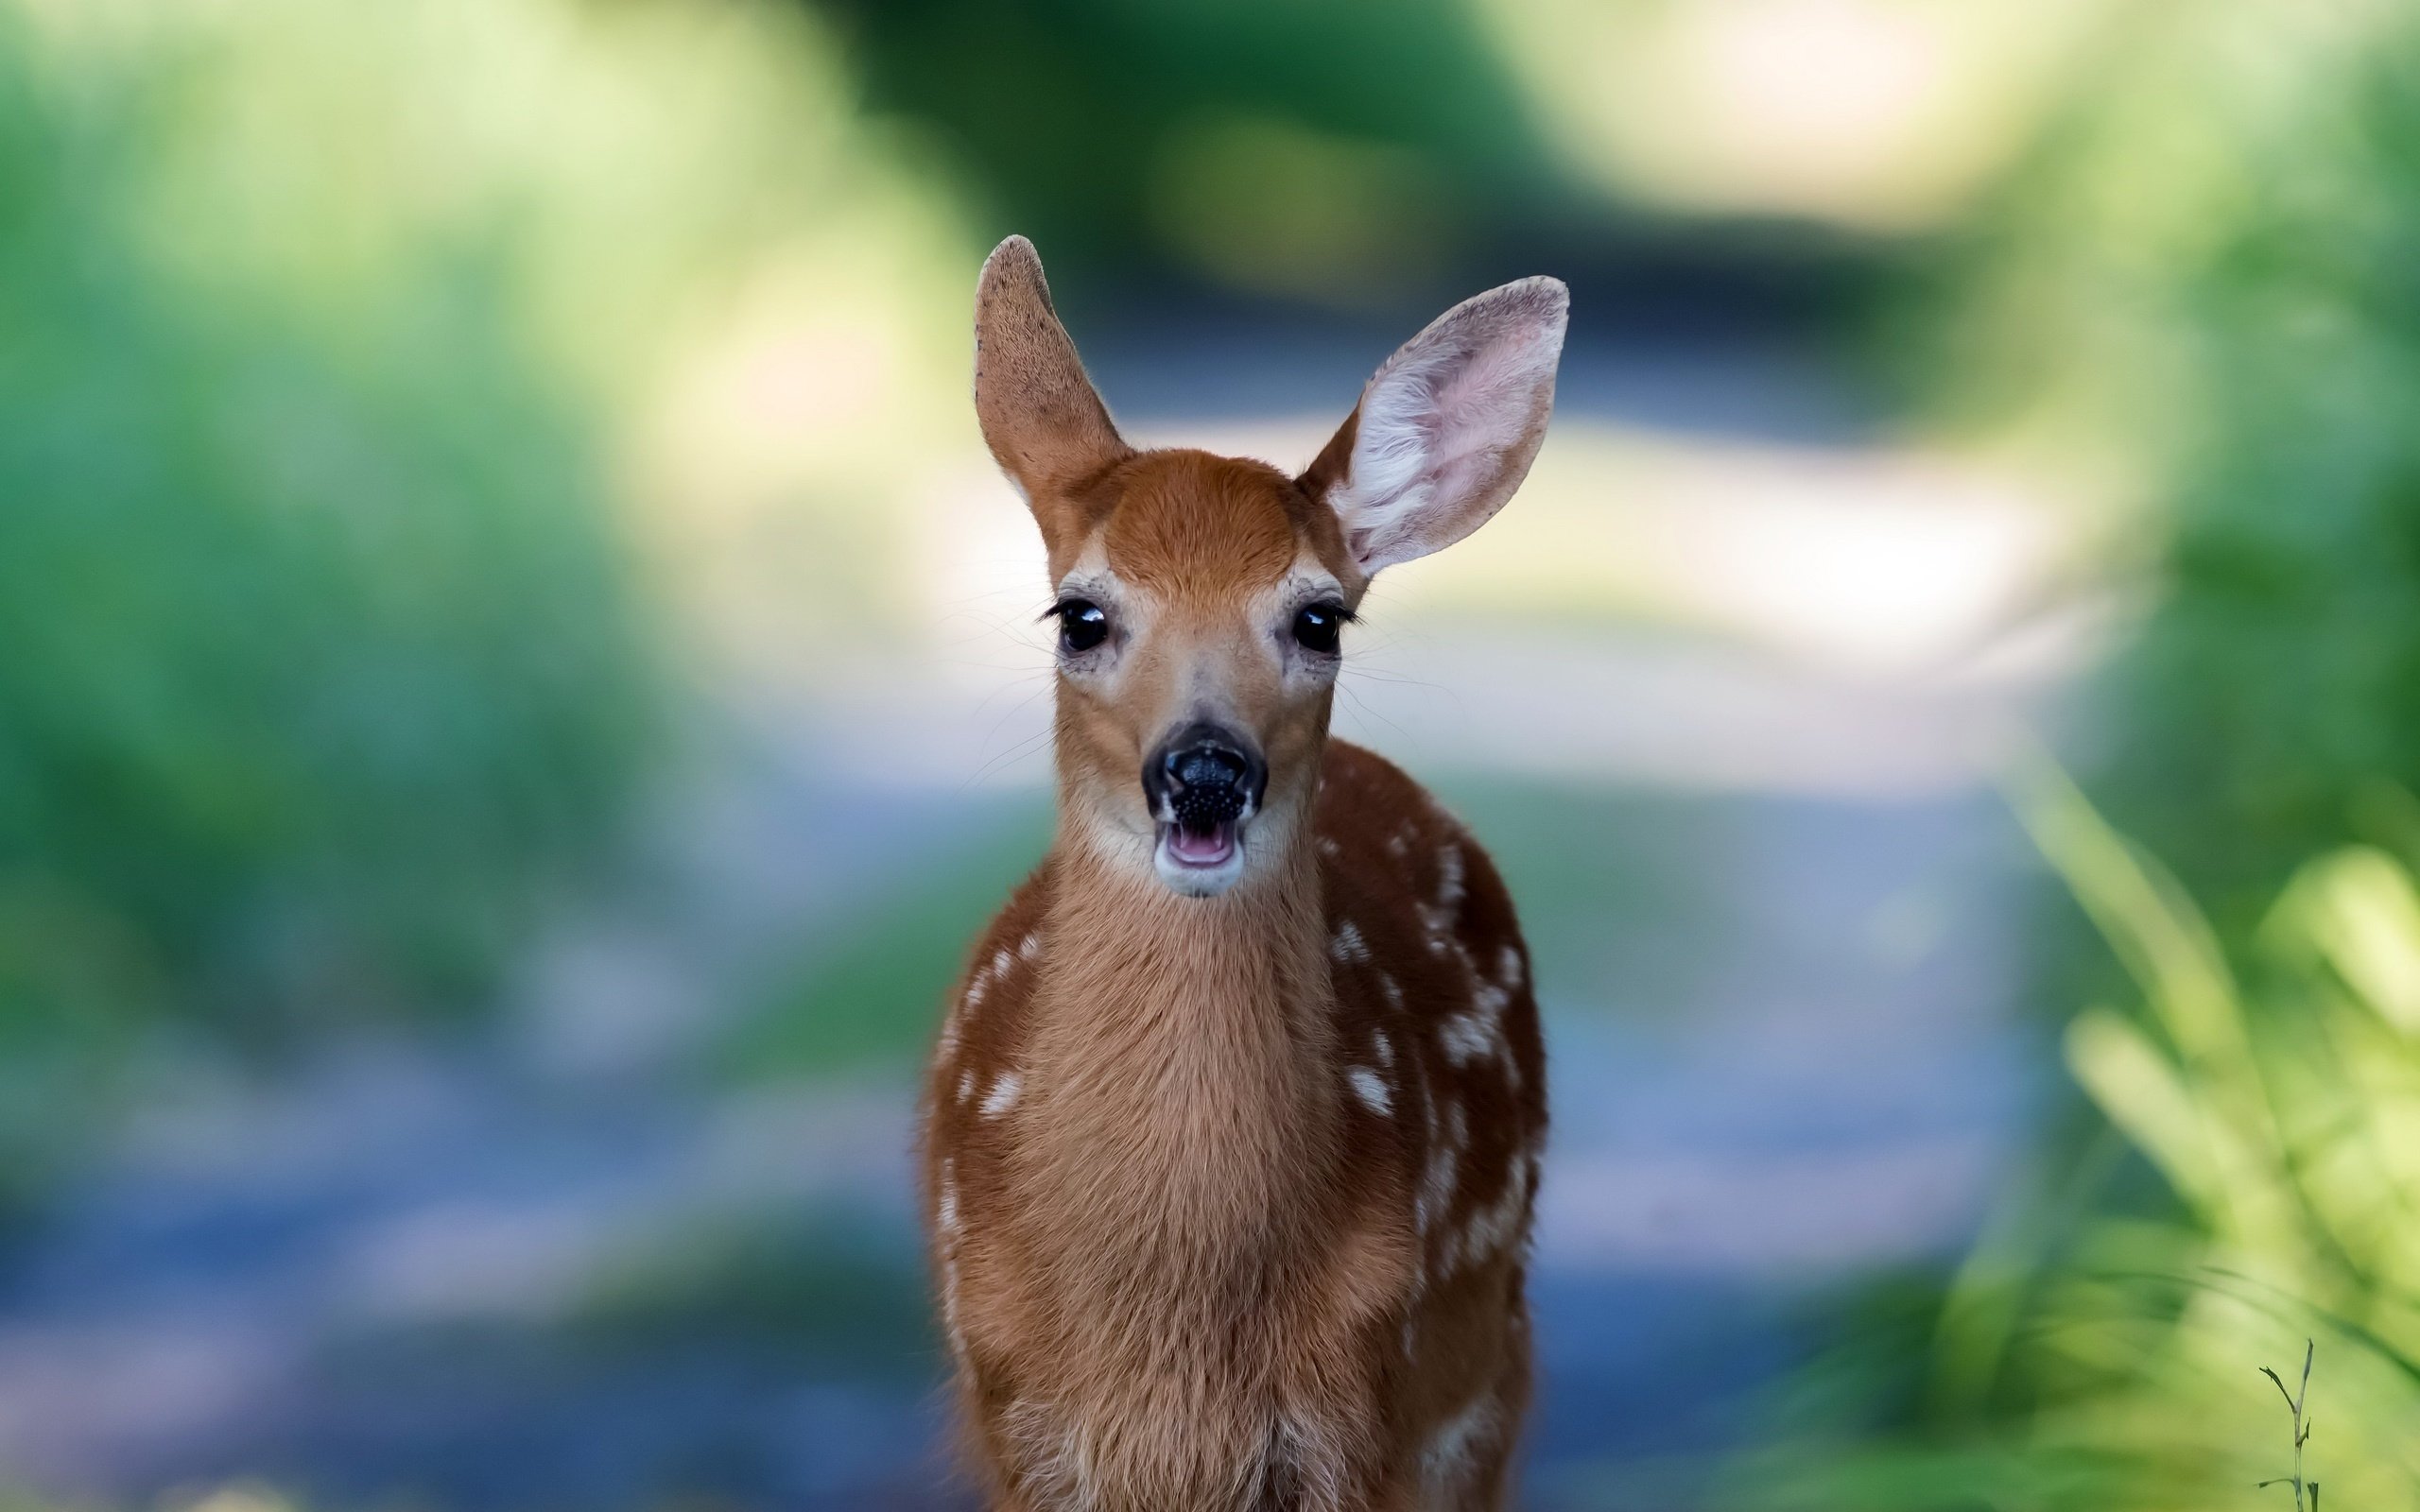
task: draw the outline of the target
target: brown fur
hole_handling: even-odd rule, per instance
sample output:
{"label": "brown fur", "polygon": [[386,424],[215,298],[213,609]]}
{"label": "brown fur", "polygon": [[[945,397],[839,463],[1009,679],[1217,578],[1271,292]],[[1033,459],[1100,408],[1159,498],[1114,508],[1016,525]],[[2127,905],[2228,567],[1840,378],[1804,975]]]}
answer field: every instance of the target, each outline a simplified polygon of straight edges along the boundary
{"label": "brown fur", "polygon": [[[1523,1273],[1545,1123],[1543,1055],[1527,956],[1509,897],[1483,851],[1410,779],[1374,754],[1327,738],[1331,681],[1303,676],[1269,645],[1289,579],[1323,573],[1350,601],[1367,587],[1322,495],[1331,480],[1193,451],[1133,453],[1117,440],[1053,318],[1029,248],[1014,242],[987,268],[977,403],[996,456],[1024,489],[1048,543],[1053,579],[1091,572],[1116,593],[1127,635],[1115,679],[1061,678],[1057,743],[1061,823],[1054,848],[979,939],[935,1052],[926,1099],[925,1185],[932,1253],[975,1469],[1002,1512],[1472,1512],[1501,1507],[1530,1366]],[[1208,709],[1253,736],[1270,773],[1242,879],[1216,897],[1182,897],[1136,861],[1153,828],[1137,778],[1144,752],[1176,721]]]}
{"label": "brown fur", "polygon": [[[1180,899],[1147,878],[1101,875],[1054,851],[979,941],[929,1088],[928,1199],[954,1184],[955,1223],[934,1227],[965,1406],[995,1505],[1011,1508],[1496,1507],[1529,1382],[1523,1262],[1544,1125],[1543,1055],[1525,951],[1509,899],[1484,853],[1402,773],[1370,752],[1332,741],[1301,873],[1248,896]],[[1477,1402],[1487,1419],[1455,1485],[1427,1486],[1421,1456],[1437,1430]],[[1502,995],[1491,1048],[1458,1064],[1442,1031],[1489,990]],[[1346,1086],[1348,1064],[1381,1076],[1392,1112],[1379,1117]],[[1011,1067],[1023,1087],[1004,1114],[982,1109]],[[1333,942],[1351,922],[1370,957],[1337,960]],[[1450,1173],[1423,1231],[1420,1194],[1437,1168]],[[1469,1143],[1450,1162],[1441,1152],[1458,1125]]]}

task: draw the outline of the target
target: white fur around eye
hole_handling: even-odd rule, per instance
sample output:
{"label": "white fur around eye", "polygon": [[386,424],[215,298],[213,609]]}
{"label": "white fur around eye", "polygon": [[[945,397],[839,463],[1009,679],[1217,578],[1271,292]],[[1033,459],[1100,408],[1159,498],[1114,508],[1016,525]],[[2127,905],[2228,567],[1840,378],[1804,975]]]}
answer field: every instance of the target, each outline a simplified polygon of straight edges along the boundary
{"label": "white fur around eye", "polygon": [[[1057,665],[1063,676],[1096,681],[1112,675],[1124,648],[1139,631],[1146,614],[1115,574],[1108,571],[1098,542],[1089,547],[1080,562],[1062,578],[1054,590],[1054,613],[1042,621]],[[1099,644],[1081,651],[1071,650],[1063,639],[1055,606],[1079,598],[1098,606],[1108,617],[1109,634]]]}
{"label": "white fur around eye", "polygon": [[1323,604],[1341,606],[1346,600],[1344,590],[1332,576],[1306,554],[1275,588],[1256,597],[1248,612],[1266,637],[1264,644],[1271,647],[1288,683],[1302,689],[1332,682],[1340,668],[1341,654],[1314,652],[1298,643],[1293,628],[1297,615],[1306,607]]}

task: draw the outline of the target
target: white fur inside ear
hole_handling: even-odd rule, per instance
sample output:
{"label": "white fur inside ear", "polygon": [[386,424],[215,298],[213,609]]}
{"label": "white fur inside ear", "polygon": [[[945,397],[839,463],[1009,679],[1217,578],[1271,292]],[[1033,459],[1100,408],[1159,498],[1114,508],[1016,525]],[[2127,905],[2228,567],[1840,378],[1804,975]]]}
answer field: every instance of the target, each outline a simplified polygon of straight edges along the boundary
{"label": "white fur inside ear", "polygon": [[1436,551],[1478,528],[1506,502],[1524,477],[1545,433],[1566,320],[1568,291],[1553,278],[1532,278],[1482,294],[1450,310],[1391,357],[1365,388],[1346,473],[1328,491],[1351,550],[1365,574]]}

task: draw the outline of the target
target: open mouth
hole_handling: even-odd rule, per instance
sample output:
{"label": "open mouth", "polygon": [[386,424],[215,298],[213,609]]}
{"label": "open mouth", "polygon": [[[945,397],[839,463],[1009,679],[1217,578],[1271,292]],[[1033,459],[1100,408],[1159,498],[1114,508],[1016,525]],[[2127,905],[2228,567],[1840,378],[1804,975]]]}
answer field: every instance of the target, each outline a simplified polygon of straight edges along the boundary
{"label": "open mouth", "polygon": [[1162,882],[1181,895],[1206,898],[1221,894],[1238,881],[1245,865],[1241,833],[1253,816],[1265,781],[1265,770],[1246,742],[1220,728],[1199,722],[1174,734],[1146,763],[1142,784],[1158,825],[1153,864]]}
{"label": "open mouth", "polygon": [[1160,825],[1160,845],[1164,854],[1179,866],[1198,869],[1213,869],[1226,865],[1236,854],[1239,824],[1235,819],[1217,820],[1188,820]]}

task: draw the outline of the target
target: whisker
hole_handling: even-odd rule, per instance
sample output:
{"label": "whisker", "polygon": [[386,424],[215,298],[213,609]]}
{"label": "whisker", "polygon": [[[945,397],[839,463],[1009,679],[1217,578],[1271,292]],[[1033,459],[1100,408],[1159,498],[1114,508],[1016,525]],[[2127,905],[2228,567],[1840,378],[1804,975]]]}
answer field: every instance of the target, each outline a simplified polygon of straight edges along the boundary
{"label": "whisker", "polygon": [[1046,689],[1034,689],[999,715],[986,738],[987,745],[997,738],[1008,723],[1031,704]]}
{"label": "whisker", "polygon": [[977,704],[971,713],[979,717],[991,709],[994,701],[1021,689],[1027,689],[1027,696],[1016,707],[1005,711],[1000,717],[1002,722],[1011,717],[1043,690],[1031,689],[1029,685],[1047,672],[1030,672],[1013,673],[1007,685],[992,688]]}
{"label": "whisker", "polygon": [[1349,667],[1344,670],[1348,676],[1357,679],[1380,682],[1392,686],[1415,687],[1442,692],[1452,692],[1447,686],[1423,679],[1392,674],[1371,667]]}
{"label": "whisker", "polygon": [[1032,755],[1053,734],[1053,730],[1046,730],[1017,742],[1009,748],[986,761],[961,781],[957,789],[959,794],[966,793],[978,782],[1005,768]]}
{"label": "whisker", "polygon": [[1380,713],[1356,690],[1340,680],[1337,687],[1350,698],[1357,718],[1375,719],[1386,725],[1409,742],[1413,739],[1409,730],[1395,721]]}

